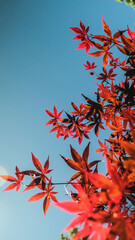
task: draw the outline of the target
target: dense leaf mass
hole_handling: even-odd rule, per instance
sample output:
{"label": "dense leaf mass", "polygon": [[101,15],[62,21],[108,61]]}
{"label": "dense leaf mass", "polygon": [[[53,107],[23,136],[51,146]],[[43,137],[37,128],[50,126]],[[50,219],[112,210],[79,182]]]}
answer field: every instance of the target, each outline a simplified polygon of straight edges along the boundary
{"label": "dense leaf mass", "polygon": [[[96,77],[97,92],[96,93],[97,102],[82,94],[84,102],[78,106],[72,102],[73,111],[69,112],[65,112],[65,117],[61,116],[63,111],[58,113],[55,105],[52,112],[46,109],[46,112],[51,119],[45,125],[52,125],[51,132],[56,132],[56,138],[63,137],[64,141],[68,137],[77,138],[80,145],[84,137],[89,139],[89,132],[93,129],[98,139],[101,130],[109,129],[111,132],[110,136],[102,142],[99,138],[98,140],[99,146],[95,152],[102,153],[102,157],[106,162],[107,175],[104,175],[98,172],[98,165],[101,160],[89,160],[89,149],[90,143],[88,143],[81,155],[70,145],[71,154],[71,158],[61,156],[67,165],[75,171],[72,177],[68,180],[67,184],[71,184],[74,190],[69,193],[71,200],[57,202],[55,195],[58,192],[54,191],[55,184],[48,175],[52,170],[49,169],[49,156],[43,167],[36,157],[32,153],[32,161],[36,170],[32,170],[20,171],[16,166],[16,178],[8,175],[1,175],[0,177],[12,183],[4,190],[12,190],[14,187],[18,191],[24,178],[27,174],[31,178],[31,182],[27,185],[24,191],[36,188],[40,191],[32,196],[28,201],[36,201],[43,198],[43,209],[45,216],[48,209],[51,199],[54,205],[70,213],[76,214],[76,216],[65,229],[65,231],[81,226],[70,239],[107,240],[135,240],[135,33],[128,28],[123,31],[118,30],[114,35],[103,18],[102,19],[104,35],[98,35],[88,34],[90,28],[85,26],[80,20],[80,28],[76,27],[69,28],[77,35],[74,39],[81,41],[77,49],[85,48],[87,55],[93,57],[102,57],[103,61],[103,66],[100,73],[95,73],[95,62],[90,63],[88,60],[84,65],[85,69],[90,71],[90,75]],[[124,59],[114,58],[112,52],[113,48],[123,53]],[[122,81],[118,80],[119,72],[122,77]]]}

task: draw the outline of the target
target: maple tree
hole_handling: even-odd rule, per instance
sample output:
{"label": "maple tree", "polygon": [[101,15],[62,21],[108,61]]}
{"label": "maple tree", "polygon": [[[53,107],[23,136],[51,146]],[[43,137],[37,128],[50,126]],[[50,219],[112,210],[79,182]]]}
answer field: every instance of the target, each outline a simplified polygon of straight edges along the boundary
{"label": "maple tree", "polygon": [[[80,28],[76,27],[69,28],[77,35],[74,39],[80,41],[77,49],[85,49],[88,57],[102,57],[103,61],[103,66],[100,73],[95,72],[96,63],[87,61],[84,65],[85,69],[90,72],[91,79],[94,76],[97,80],[97,92],[95,92],[97,101],[94,101],[82,94],[85,101],[78,106],[72,102],[73,111],[67,112],[64,118],[62,116],[63,111],[58,113],[55,105],[53,111],[45,110],[48,115],[51,119],[45,125],[52,125],[50,132],[56,132],[56,138],[63,137],[64,141],[68,137],[77,138],[80,145],[84,138],[89,139],[89,134],[94,128],[94,132],[98,139],[100,132],[109,129],[111,132],[110,136],[102,142],[99,138],[98,140],[99,146],[96,151],[101,153],[106,162],[107,175],[98,172],[98,165],[101,160],[94,160],[89,162],[89,142],[81,155],[70,145],[72,159],[61,155],[66,164],[75,171],[74,175],[66,183],[72,185],[73,190],[69,193],[71,199],[64,201],[58,201],[56,197],[55,184],[49,174],[53,171],[49,169],[49,156],[43,167],[37,158],[32,154],[32,160],[35,170],[29,170],[21,171],[16,167],[15,172],[16,178],[8,175],[1,175],[0,177],[11,183],[4,191],[11,190],[15,188],[18,192],[24,178],[28,175],[31,180],[23,192],[35,188],[40,190],[27,201],[36,201],[43,198],[43,211],[45,216],[51,200],[54,206],[58,207],[63,210],[76,215],[76,216],[65,229],[65,231],[81,226],[69,239],[112,240],[118,239],[123,240],[133,240],[135,235],[135,32],[131,31],[128,26],[126,30],[118,30],[113,36],[109,27],[102,17],[104,35],[97,35],[89,34],[89,27],[85,27],[80,20]],[[114,58],[112,51],[114,48],[124,56],[124,59]],[[119,70],[122,77],[122,81],[118,80]],[[63,234],[60,238],[64,239]]]}
{"label": "maple tree", "polygon": [[132,7],[135,8],[135,0],[115,0],[122,3],[123,2],[127,4],[127,5]]}

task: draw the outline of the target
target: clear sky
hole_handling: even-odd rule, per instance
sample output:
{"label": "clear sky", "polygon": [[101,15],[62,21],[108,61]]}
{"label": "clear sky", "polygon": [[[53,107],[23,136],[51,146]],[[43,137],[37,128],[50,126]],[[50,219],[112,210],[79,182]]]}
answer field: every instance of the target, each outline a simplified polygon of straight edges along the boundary
{"label": "clear sky", "polygon": [[[4,167],[9,175],[14,175],[15,164],[22,170],[33,168],[31,160],[31,151],[43,163],[50,155],[50,168],[54,168],[54,181],[62,182],[71,178],[73,172],[68,168],[58,154],[70,157],[69,143],[81,153],[89,141],[85,139],[80,147],[77,141],[69,139],[65,141],[56,139],[55,133],[49,134],[50,127],[43,127],[49,119],[44,110],[47,109],[52,110],[54,103],[59,111],[63,109],[67,111],[71,110],[71,101],[80,104],[82,100],[81,93],[93,99],[94,99],[93,93],[95,89],[95,77],[91,78],[83,65],[87,60],[91,61],[90,57],[85,54],[85,50],[75,50],[79,43],[72,40],[75,35],[68,27],[78,27],[80,19],[86,26],[90,25],[90,32],[94,34],[103,34],[102,25],[102,15],[114,33],[119,29],[124,30],[129,25],[132,31],[135,31],[135,10],[113,0],[67,0],[0,0],[0,114],[0,166]],[[0,238],[3,240],[28,240],[32,239],[59,240],[59,234],[73,217],[52,206],[48,210],[46,218],[44,218],[42,207],[42,200],[35,202],[27,203],[27,201],[34,192],[18,193],[15,190],[7,192],[0,192]],[[92,132],[91,135],[90,160],[100,159],[100,155],[95,154],[97,139]],[[58,200],[66,199],[64,187],[59,185],[56,190],[59,191]],[[105,167],[105,163],[100,163],[100,169],[102,172]],[[5,184],[0,190],[3,190],[7,185]],[[97,58],[96,65],[100,63]]]}

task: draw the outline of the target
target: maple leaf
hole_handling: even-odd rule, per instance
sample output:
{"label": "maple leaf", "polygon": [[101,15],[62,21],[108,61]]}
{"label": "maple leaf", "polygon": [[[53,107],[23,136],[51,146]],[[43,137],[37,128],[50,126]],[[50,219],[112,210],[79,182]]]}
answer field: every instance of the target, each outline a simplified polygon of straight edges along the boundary
{"label": "maple leaf", "polygon": [[28,201],[28,202],[35,201],[39,200],[45,196],[45,198],[43,202],[43,211],[45,216],[50,204],[50,199],[55,202],[57,202],[57,197],[56,199],[55,194],[57,194],[57,192],[53,191],[54,187],[52,187],[52,177],[51,179],[50,177],[49,182],[42,192],[36,194],[32,196],[31,197]]}
{"label": "maple leaf", "polygon": [[[99,114],[103,112],[103,110],[102,105],[98,103],[93,101],[89,98],[82,94],[83,98],[84,97],[88,104],[88,106],[91,106],[89,107],[88,108],[89,109],[91,110],[91,107],[97,111],[95,112]],[[89,113],[88,113],[86,117],[86,119],[89,115],[90,117]],[[87,108],[87,105],[86,107]]]}
{"label": "maple leaf", "polygon": [[85,108],[90,110],[88,111],[86,116],[84,117],[89,120],[90,123],[90,121],[93,123],[88,124],[84,129],[85,131],[89,131],[91,129],[95,126],[94,130],[97,137],[99,133],[99,127],[103,129],[105,128],[102,125],[101,119],[103,111],[102,105],[99,103],[93,101],[82,94],[83,98],[84,97],[88,104],[83,106],[87,107]]}
{"label": "maple leaf", "polygon": [[122,63],[119,59],[119,64],[116,66],[118,66],[124,71],[126,71],[125,76],[128,76],[130,73],[130,76],[132,71],[131,66],[127,66],[126,64],[126,60],[122,61]]}
{"label": "maple leaf", "polygon": [[85,172],[87,172],[91,171],[91,167],[92,167],[98,163],[99,162],[101,161],[95,161],[88,163],[89,149],[89,144],[91,143],[88,143],[88,144],[84,150],[82,156],[70,145],[71,154],[73,158],[73,159],[66,158],[61,155],[60,155],[64,160],[67,164],[68,166],[77,171],[78,172],[74,174],[71,178],[69,182],[73,181],[74,180],[79,177],[82,177],[82,180],[85,176]]}
{"label": "maple leaf", "polygon": [[104,233],[102,232],[105,231],[105,236],[106,236],[110,229],[108,227],[106,231],[105,230],[105,228],[99,222],[95,222],[93,219],[91,222],[91,218],[92,220],[94,215],[93,212],[93,210],[97,199],[93,201],[93,195],[90,199],[87,194],[81,186],[73,184],[77,190],[79,200],[77,201],[65,201],[53,203],[54,206],[58,207],[63,210],[69,212],[67,213],[77,214],[77,215],[69,224],[64,230],[64,231],[68,231],[68,230],[84,223],[84,225],[82,229],[76,234],[72,237],[72,239],[76,239],[88,236],[92,234],[93,236],[98,237]]}
{"label": "maple leaf", "polygon": [[113,69],[115,68],[111,68],[107,74],[107,70],[103,67],[103,72],[105,73],[100,73],[100,77],[96,78],[99,80],[102,80],[102,84],[103,83],[108,79],[110,79],[112,82],[114,80],[113,76],[114,77],[118,74],[113,74]]}
{"label": "maple leaf", "polygon": [[106,124],[111,130],[116,131],[111,134],[111,135],[116,136],[118,133],[120,137],[122,135],[124,130],[123,127],[122,122],[123,118],[121,116],[117,116],[116,114],[115,119],[111,119],[112,123],[113,124],[108,123]]}
{"label": "maple leaf", "polygon": [[119,66],[118,62],[119,58],[115,58],[117,59],[112,59],[109,63],[109,65],[113,67],[113,69],[117,68],[117,66]]}
{"label": "maple leaf", "polygon": [[96,136],[98,137],[99,133],[99,128],[104,129],[103,125],[99,122],[97,118],[96,119],[92,119],[94,122],[87,125],[85,129],[83,130],[88,131],[94,127],[94,131]]}
{"label": "maple leaf", "polygon": [[102,20],[104,32],[110,37],[112,37],[112,35],[111,31],[109,27],[106,23],[103,18],[103,17],[102,15]]}
{"label": "maple leaf", "polygon": [[[110,86],[104,86],[103,82],[100,83],[102,84],[99,84],[95,83],[97,84],[100,98],[104,98],[103,99],[102,107],[104,108],[104,101],[111,102],[109,101],[114,102],[115,100],[116,95],[117,97],[117,92],[116,94],[114,90],[113,92],[109,90]],[[104,112],[104,117],[105,119],[106,112]],[[113,85],[113,82],[112,83]]]}
{"label": "maple leaf", "polygon": [[62,111],[59,113],[57,113],[57,108],[56,110],[55,104],[53,108],[53,113],[46,109],[45,110],[48,115],[54,119],[49,120],[46,124],[45,126],[52,124],[53,125],[55,125],[59,122],[57,121],[62,121],[62,119],[60,117],[63,111]]}
{"label": "maple leaf", "polygon": [[116,184],[121,192],[121,193],[126,192],[127,178],[126,174],[123,174],[121,177],[118,172],[113,165],[114,164],[111,164],[110,160],[108,155],[106,155],[107,170],[109,175],[110,176],[113,183]]}
{"label": "maple leaf", "polygon": [[87,35],[86,39],[85,39],[80,43],[76,49],[81,49],[85,48],[86,50],[86,52],[87,54],[90,48],[91,45],[93,47],[94,46],[92,42],[90,40],[88,36]]}
{"label": "maple leaf", "polygon": [[[53,205],[58,207],[63,210],[68,212],[69,213],[75,214],[79,214],[79,217],[76,222],[76,217],[75,219],[75,223],[73,219],[74,224],[79,224],[79,221],[81,221],[81,223],[85,220],[87,216],[91,216],[92,212],[92,208],[93,208],[89,200],[89,198],[87,194],[83,188],[82,188],[80,184],[75,185],[74,183],[73,185],[77,190],[79,198],[79,201],[67,200],[69,201],[54,202]],[[70,228],[71,226],[73,224],[70,224]],[[76,225],[72,226],[73,227]]]}
{"label": "maple leaf", "polygon": [[[35,167],[39,172],[32,170],[27,170],[20,172],[22,174],[32,176],[33,180],[26,188],[23,192],[39,186],[40,186],[40,188],[44,190],[46,182],[46,180],[49,181],[49,179],[46,175],[50,173],[53,170],[49,170],[49,155],[43,167],[42,166],[40,162],[33,154],[34,153],[31,153],[32,157],[32,160],[33,164]],[[37,178],[33,178],[33,176],[37,176]]]}
{"label": "maple leaf", "polygon": [[107,45],[107,43],[110,44],[112,43],[117,44],[121,42],[117,40],[121,35],[121,32],[117,31],[119,32],[116,32],[112,37],[112,35],[111,31],[109,27],[104,20],[104,19],[102,15],[102,20],[104,32],[108,35],[107,36],[101,35],[93,35],[93,37],[100,41],[106,42]]}
{"label": "maple leaf", "polygon": [[98,153],[103,152],[102,158],[104,158],[107,153],[108,153],[107,148],[108,150],[108,146],[106,146],[106,141],[104,141],[104,145],[99,139],[98,141],[101,148],[97,149],[96,148],[96,152],[100,152]]}
{"label": "maple leaf", "polygon": [[127,48],[130,53],[134,52],[135,51],[135,47],[127,37],[125,37],[122,33],[121,35],[121,39],[123,43],[125,48]]}
{"label": "maple leaf", "polygon": [[48,132],[50,133],[56,131],[56,137],[59,138],[61,136],[63,136],[68,133],[68,126],[67,128],[64,124],[60,124],[58,123]]}
{"label": "maple leaf", "polygon": [[21,192],[24,192],[32,189],[36,187],[40,188],[41,190],[45,188],[45,183],[43,180],[41,185],[40,181],[41,183],[41,178],[40,177],[34,178],[31,174],[31,176],[33,180],[29,183],[31,184],[28,184],[24,190]]}
{"label": "maple leaf", "polygon": [[[71,132],[70,131],[70,136],[71,134],[73,140],[73,138],[77,138],[78,136],[78,140],[79,146],[82,142],[83,138],[84,135],[85,137],[85,138],[89,139],[89,137],[87,133],[90,132],[86,129],[84,129],[82,130],[77,127],[78,128],[73,129],[75,130]],[[73,134],[74,132],[75,131],[76,131],[75,134]]]}
{"label": "maple leaf", "polygon": [[32,157],[32,160],[33,164],[38,171],[39,171],[42,176],[43,174],[43,178],[44,180],[44,175],[50,173],[52,170],[47,169],[49,168],[49,155],[43,167],[42,166],[39,160],[35,157],[33,153],[31,153]]}
{"label": "maple leaf", "polygon": [[16,173],[15,174],[17,178],[14,177],[9,175],[0,175],[0,177],[6,181],[11,182],[12,182],[7,188],[2,191],[8,191],[14,189],[15,187],[17,192],[19,190],[21,185],[21,181],[23,180],[24,176],[24,174],[19,174],[21,173],[18,167],[16,165],[15,171],[16,169]]}
{"label": "maple leaf", "polygon": [[[85,125],[86,126],[83,122],[83,121],[85,118],[85,113],[87,113],[87,111],[83,104],[80,105],[80,110],[73,102],[72,104],[73,108],[77,111],[70,112],[75,115],[73,115],[73,116],[69,114],[66,111],[66,114],[68,118],[63,119],[63,123],[67,124],[69,125],[64,127],[66,127],[64,134],[63,132],[63,135],[67,136],[67,134],[71,135],[73,137],[71,138],[75,138],[78,137],[78,141],[80,145],[81,144],[83,137],[84,136],[89,139],[89,135],[88,137],[87,132],[85,129]],[[62,134],[61,135],[62,137]]]}
{"label": "maple leaf", "polygon": [[85,28],[84,24],[80,21],[80,29],[76,27],[69,27],[72,31],[76,33],[78,35],[72,40],[79,40],[83,41],[85,38],[89,30],[89,27]]}
{"label": "maple leaf", "polygon": [[93,48],[93,44],[92,42],[89,38],[88,34],[87,34],[89,30],[89,27],[85,28],[84,24],[80,21],[80,29],[75,27],[70,27],[70,28],[73,32],[77,33],[77,36],[72,40],[81,40],[81,42],[76,49],[80,49],[85,48],[86,50],[86,52],[87,54],[90,48],[91,45]]}
{"label": "maple leaf", "polygon": [[[104,190],[106,190],[107,193],[110,199],[112,199],[117,205],[120,201],[122,196],[122,193],[118,185],[116,184],[118,183],[112,182],[108,179],[110,178],[108,178],[102,174],[96,173],[88,173],[89,180],[98,188],[100,188]],[[106,198],[104,195],[104,201],[108,201],[107,199],[107,195]]]}
{"label": "maple leaf", "polygon": [[[32,196],[28,201],[28,202],[32,201],[36,201],[41,199],[42,198],[46,195],[45,192],[40,192],[42,193],[38,193]],[[49,207],[50,203],[50,198],[46,196],[43,202],[43,210],[45,217],[46,215],[46,213]]]}
{"label": "maple leaf", "polygon": [[90,56],[97,57],[104,55],[103,58],[103,63],[104,69],[107,65],[108,63],[108,59],[109,57],[112,61],[113,59],[113,57],[111,52],[109,52],[109,48],[110,50],[109,46],[105,45],[103,45],[101,49],[101,45],[100,47],[100,51],[92,52],[94,53],[88,53]]}
{"label": "maple leaf", "polygon": [[90,70],[96,68],[98,66],[95,66],[95,62],[94,61],[91,65],[89,61],[87,61],[87,65],[85,64],[83,64],[85,68],[85,70]]}
{"label": "maple leaf", "polygon": [[75,103],[71,102],[72,106],[73,107],[75,111],[71,111],[70,113],[75,115],[78,116],[82,116],[84,119],[84,114],[88,111],[84,108],[84,104],[81,103],[78,109],[78,107],[77,107]]}
{"label": "maple leaf", "polygon": [[81,206],[82,205],[78,203],[71,200],[67,200],[69,201],[65,201],[53,203],[53,205],[58,207],[72,214],[80,213],[83,212],[84,208]]}

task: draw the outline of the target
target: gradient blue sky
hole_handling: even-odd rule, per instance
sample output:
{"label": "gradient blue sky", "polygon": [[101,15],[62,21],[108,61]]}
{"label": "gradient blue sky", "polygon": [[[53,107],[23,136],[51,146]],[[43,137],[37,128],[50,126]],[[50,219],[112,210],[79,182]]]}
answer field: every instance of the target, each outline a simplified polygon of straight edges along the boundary
{"label": "gradient blue sky", "polygon": [[[90,57],[85,54],[85,50],[75,50],[79,42],[72,40],[75,35],[68,27],[79,26],[80,19],[86,26],[90,25],[90,30],[93,34],[102,33],[102,15],[113,32],[125,29],[128,23],[131,30],[135,31],[135,11],[130,7],[112,0],[67,0],[0,0],[0,111],[1,115],[0,120],[0,166],[4,167],[10,175],[14,175],[14,169],[16,164],[21,170],[32,169],[31,152],[43,163],[50,155],[50,167],[54,169],[54,181],[60,182],[70,178],[73,172],[68,168],[58,154],[61,154],[70,158],[69,143],[81,153],[88,142],[87,140],[83,141],[82,145],[78,146],[77,140],[68,139],[64,143],[62,139],[57,140],[55,134],[48,134],[50,127],[43,127],[49,119],[45,113],[44,108],[52,110],[54,103],[59,111],[64,109],[67,111],[71,110],[71,101],[78,103],[82,102],[81,92],[94,100],[93,92],[95,89],[95,77],[91,78],[83,65],[87,60],[91,61]],[[73,217],[51,206],[47,213],[47,217],[44,218],[42,207],[42,200],[37,202],[27,203],[27,201],[34,192],[29,192],[21,194],[14,191],[4,192],[0,192],[0,238],[3,240],[27,240],[32,239],[59,240],[60,233]],[[97,138],[91,133],[91,141],[90,156],[91,160],[100,159],[100,155],[95,154],[95,150],[97,146]],[[64,186],[58,186],[57,189],[60,193],[58,199],[66,199]],[[100,169],[102,172],[105,167],[105,163],[100,163]],[[99,64],[99,70],[101,67],[101,62],[96,58],[96,65]],[[5,184],[0,190],[3,190],[7,185]]]}

